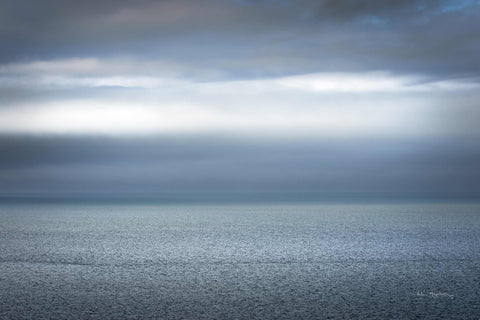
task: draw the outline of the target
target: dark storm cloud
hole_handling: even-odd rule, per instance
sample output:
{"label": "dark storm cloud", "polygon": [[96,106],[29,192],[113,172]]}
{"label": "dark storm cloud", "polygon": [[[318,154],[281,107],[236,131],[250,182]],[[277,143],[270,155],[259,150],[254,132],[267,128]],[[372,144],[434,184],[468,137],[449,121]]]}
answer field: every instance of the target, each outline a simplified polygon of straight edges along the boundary
{"label": "dark storm cloud", "polygon": [[475,1],[362,1],[345,0],[341,1],[188,1],[46,1],[1,1],[2,13],[0,37],[2,41],[1,59],[5,62],[85,56],[101,57],[122,54],[149,59],[166,58],[193,63],[206,68],[217,68],[228,72],[231,77],[262,76],[322,71],[390,70],[400,72],[416,72],[439,75],[478,74],[479,38],[480,5]]}
{"label": "dark storm cloud", "polygon": [[480,191],[480,145],[476,140],[440,139],[407,140],[403,139],[354,139],[283,141],[279,140],[250,140],[207,136],[203,137],[186,137],[112,138],[87,136],[69,137],[47,136],[39,137],[3,136],[0,140],[1,159],[0,166],[0,191],[5,192],[95,192],[99,191],[118,192],[195,191],[235,191],[239,190],[262,191]]}

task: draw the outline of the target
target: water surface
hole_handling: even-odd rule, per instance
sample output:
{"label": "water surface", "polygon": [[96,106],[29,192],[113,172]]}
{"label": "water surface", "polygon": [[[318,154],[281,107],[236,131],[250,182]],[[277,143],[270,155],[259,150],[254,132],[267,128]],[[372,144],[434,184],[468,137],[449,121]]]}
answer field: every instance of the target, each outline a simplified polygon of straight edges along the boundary
{"label": "water surface", "polygon": [[114,202],[83,201],[3,201],[0,206],[0,319],[122,319],[335,319],[339,318],[392,319],[480,319],[480,203],[473,201],[345,201],[267,204],[263,203],[154,203],[146,201]]}

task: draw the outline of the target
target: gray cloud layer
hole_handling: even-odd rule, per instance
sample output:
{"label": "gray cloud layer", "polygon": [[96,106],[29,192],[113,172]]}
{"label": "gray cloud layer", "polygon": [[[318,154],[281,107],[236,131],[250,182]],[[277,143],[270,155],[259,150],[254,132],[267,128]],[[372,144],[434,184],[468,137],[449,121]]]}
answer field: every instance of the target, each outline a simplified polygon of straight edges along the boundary
{"label": "gray cloud layer", "polygon": [[298,141],[262,140],[254,141],[236,138],[221,138],[213,136],[197,137],[151,137],[142,139],[94,137],[60,137],[56,136],[30,137],[13,136],[0,138],[0,151],[3,155],[0,162],[0,191],[5,192],[158,192],[181,191],[350,191],[426,191],[449,192],[480,191],[480,144],[477,140],[439,139],[410,140],[394,139],[378,139],[302,140]]}
{"label": "gray cloud layer", "polygon": [[355,1],[351,0],[335,1],[210,1],[206,0],[154,1],[46,1],[2,1],[0,37],[3,45],[0,55],[1,61],[41,60],[77,56],[109,56],[121,54],[151,59],[173,59],[205,68],[219,69],[230,77],[252,77],[326,71],[392,70],[398,72],[418,72],[435,75],[450,76],[479,73],[480,11],[478,1]]}

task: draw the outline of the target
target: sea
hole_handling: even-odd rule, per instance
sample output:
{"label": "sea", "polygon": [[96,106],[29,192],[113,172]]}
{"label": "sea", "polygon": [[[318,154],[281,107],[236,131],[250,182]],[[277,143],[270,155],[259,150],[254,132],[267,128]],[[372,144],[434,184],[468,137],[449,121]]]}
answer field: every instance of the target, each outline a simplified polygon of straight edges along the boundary
{"label": "sea", "polygon": [[237,196],[189,196],[159,195],[137,196],[41,196],[5,195],[0,197],[0,319],[480,319],[480,201],[477,196],[373,195],[243,195]]}

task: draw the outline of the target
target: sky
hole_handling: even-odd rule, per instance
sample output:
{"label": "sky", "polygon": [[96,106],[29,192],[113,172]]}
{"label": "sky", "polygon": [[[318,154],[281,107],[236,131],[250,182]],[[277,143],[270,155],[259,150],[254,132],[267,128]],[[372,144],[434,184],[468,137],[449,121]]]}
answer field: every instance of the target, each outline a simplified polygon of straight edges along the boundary
{"label": "sky", "polygon": [[417,1],[355,0],[233,0],[229,1],[201,0],[152,1],[0,0],[0,193],[135,193],[190,192],[480,192],[480,0]]}

